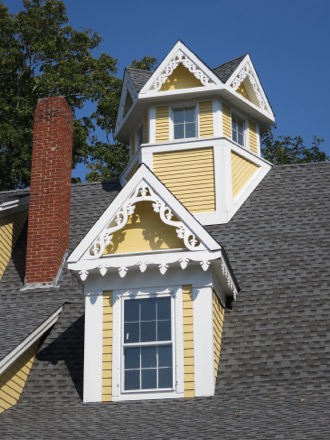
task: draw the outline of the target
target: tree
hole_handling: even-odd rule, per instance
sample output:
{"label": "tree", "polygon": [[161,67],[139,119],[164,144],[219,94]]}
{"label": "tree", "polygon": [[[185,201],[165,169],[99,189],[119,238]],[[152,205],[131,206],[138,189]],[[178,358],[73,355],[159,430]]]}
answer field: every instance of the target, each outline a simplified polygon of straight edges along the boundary
{"label": "tree", "polygon": [[[73,161],[74,165],[93,156],[100,157],[100,151],[106,147],[107,153],[106,158],[109,177],[115,177],[124,167],[128,158],[127,148],[111,143],[111,135],[114,129],[122,81],[115,76],[117,69],[117,60],[104,53],[95,58],[93,51],[100,46],[101,38],[98,34],[90,31],[77,31],[67,24],[68,20],[65,7],[61,0],[23,0],[23,10],[13,16],[0,0],[0,179],[0,189],[12,189],[28,186],[30,177],[32,141],[33,115],[38,98],[48,96],[60,95],[66,98],[74,113],[74,138]],[[89,115],[78,117],[79,110],[83,108],[87,101],[95,104]],[[102,142],[98,138],[95,131],[98,127],[104,131],[106,140]]]}
{"label": "tree", "polygon": [[299,136],[292,137],[283,135],[275,137],[273,130],[277,127],[274,125],[265,132],[262,137],[262,141],[261,152],[263,157],[270,162],[276,165],[299,163],[323,162],[329,160],[329,158],[326,154],[320,150],[320,145],[324,139],[314,136],[310,147],[306,147],[304,140]]}

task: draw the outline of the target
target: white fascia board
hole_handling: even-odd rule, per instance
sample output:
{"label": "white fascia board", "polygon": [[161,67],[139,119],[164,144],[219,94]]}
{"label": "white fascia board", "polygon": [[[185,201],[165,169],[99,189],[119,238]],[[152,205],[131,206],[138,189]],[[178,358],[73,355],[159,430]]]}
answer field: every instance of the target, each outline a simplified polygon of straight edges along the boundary
{"label": "white fascia board", "polygon": [[223,84],[220,80],[200,59],[192,52],[180,41],[178,41],[162,62],[155,71],[151,77],[140,91],[139,96],[148,93],[150,88],[158,77],[164,70],[166,66],[170,63],[177,53],[179,51],[183,52],[186,56],[208,76],[216,85],[220,86]]}
{"label": "white fascia board", "polygon": [[158,92],[160,91],[151,91],[146,95],[140,92],[138,96],[140,101],[146,101],[156,97],[158,104],[160,99],[170,98],[174,98],[178,96],[181,98],[188,99],[191,97],[195,98],[197,94],[197,96],[214,96],[215,91],[224,89],[227,87],[222,83],[220,84],[212,84],[205,86],[196,87],[184,89],[177,89],[166,91]]}
{"label": "white fascia board", "polygon": [[26,197],[14,200],[0,204],[0,217],[7,216],[7,215],[22,211],[27,209],[29,204],[29,196],[26,196]]}
{"label": "white fascia board", "polygon": [[[233,93],[237,97],[241,99],[248,104],[275,122],[275,118],[270,104],[264,91],[257,73],[255,69],[251,59],[249,55],[247,54],[226,82],[227,89]],[[241,95],[236,92],[231,85],[231,84],[238,75],[247,62],[249,64],[254,78],[258,85],[259,90],[266,105],[267,109],[266,111],[252,103],[252,102],[248,100]]]}
{"label": "white fascia board", "polygon": [[[138,99],[138,94],[132,81],[126,69],[125,71],[123,83],[120,100],[118,108],[118,113],[115,130],[114,137],[116,138],[119,131],[131,113]],[[123,114],[125,106],[126,101],[127,93],[129,93],[132,99],[132,105],[125,116],[125,118]]]}
{"label": "white fascia board", "polygon": [[69,257],[67,261],[71,263],[79,261],[89,247],[119,210],[126,200],[128,200],[135,189],[142,181],[151,187],[154,192],[171,208],[182,223],[186,225],[188,229],[194,233],[209,251],[220,250],[220,246],[194,217],[173,195],[150,170],[146,165],[141,164],[136,172],[124,187],[90,230]]}
{"label": "white fascia board", "polygon": [[61,312],[63,307],[61,307],[47,319],[45,321],[17,346],[4,358],[0,362],[0,375],[14,363],[32,344],[36,341],[57,321],[58,317]]}

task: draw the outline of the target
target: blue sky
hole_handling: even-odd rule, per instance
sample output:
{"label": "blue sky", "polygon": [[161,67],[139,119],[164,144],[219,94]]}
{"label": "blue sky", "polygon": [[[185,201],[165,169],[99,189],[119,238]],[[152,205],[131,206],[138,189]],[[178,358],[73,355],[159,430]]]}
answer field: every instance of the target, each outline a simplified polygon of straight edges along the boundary
{"label": "blue sky", "polygon": [[[300,135],[310,144],[313,134],[326,139],[321,148],[330,156],[330,113],[329,109],[330,97],[329,75],[330,69],[330,2],[326,0],[248,0],[227,1],[222,0],[194,1],[181,0],[151,1],[64,0],[67,8],[70,24],[79,29],[91,28],[102,36],[103,40],[101,50],[118,59],[118,75],[122,76],[123,70],[134,59],[140,59],[147,54],[161,61],[179,38],[208,65],[212,67],[249,52],[274,112],[278,128],[276,133],[291,136]],[[2,0],[13,13],[21,9],[22,0]]]}

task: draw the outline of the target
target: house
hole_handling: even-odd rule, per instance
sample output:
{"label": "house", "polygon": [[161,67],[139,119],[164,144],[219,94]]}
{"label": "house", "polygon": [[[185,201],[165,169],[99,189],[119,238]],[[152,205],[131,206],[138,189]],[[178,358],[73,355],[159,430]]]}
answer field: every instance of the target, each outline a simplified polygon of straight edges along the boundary
{"label": "house", "polygon": [[330,394],[330,280],[329,163],[273,166],[260,156],[260,134],[275,121],[273,112],[248,54],[211,69],[179,40],[154,73],[131,68],[126,68],[115,136],[130,147],[130,161],[118,182],[71,185],[72,114],[63,97],[40,99],[35,115],[31,190],[0,192],[0,431],[3,439],[30,438],[126,438],[325,439],[329,437]]}

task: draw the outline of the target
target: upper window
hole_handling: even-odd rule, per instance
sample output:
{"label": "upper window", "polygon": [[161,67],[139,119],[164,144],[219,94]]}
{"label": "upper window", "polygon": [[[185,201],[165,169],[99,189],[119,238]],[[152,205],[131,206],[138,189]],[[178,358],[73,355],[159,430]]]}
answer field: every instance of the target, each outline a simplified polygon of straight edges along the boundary
{"label": "upper window", "polygon": [[232,140],[237,143],[243,146],[244,146],[244,137],[245,121],[241,118],[234,114],[232,114]]}
{"label": "upper window", "polygon": [[197,136],[197,126],[196,107],[187,107],[183,108],[173,109],[173,115],[174,135],[174,139],[191,138]]}
{"label": "upper window", "polygon": [[173,365],[172,358],[173,344],[172,339],[171,296],[158,298],[124,299],[124,308],[123,345],[123,363],[124,367],[123,376],[123,391],[158,390],[166,390],[173,389]]}

